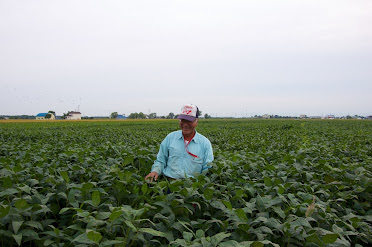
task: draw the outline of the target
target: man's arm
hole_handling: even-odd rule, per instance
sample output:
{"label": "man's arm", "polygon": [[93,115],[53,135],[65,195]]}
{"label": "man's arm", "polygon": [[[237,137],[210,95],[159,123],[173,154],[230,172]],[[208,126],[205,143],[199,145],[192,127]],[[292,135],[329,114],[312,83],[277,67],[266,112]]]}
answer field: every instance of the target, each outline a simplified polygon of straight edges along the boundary
{"label": "man's arm", "polygon": [[202,172],[212,167],[212,166],[207,165],[212,162],[214,159],[212,146],[209,140],[208,141],[207,145],[206,143],[205,154],[205,159],[202,167],[202,171],[200,172]]}
{"label": "man's arm", "polygon": [[144,179],[151,178],[151,182],[154,178],[155,180],[156,181],[159,175],[161,175],[166,166],[168,159],[168,138],[166,137],[161,144],[160,147],[157,157],[157,158],[152,166],[151,171]]}
{"label": "man's arm", "polygon": [[169,154],[168,153],[168,140],[166,137],[161,144],[160,147],[157,157],[152,167],[151,172],[156,172],[160,175],[166,166],[168,159]]}

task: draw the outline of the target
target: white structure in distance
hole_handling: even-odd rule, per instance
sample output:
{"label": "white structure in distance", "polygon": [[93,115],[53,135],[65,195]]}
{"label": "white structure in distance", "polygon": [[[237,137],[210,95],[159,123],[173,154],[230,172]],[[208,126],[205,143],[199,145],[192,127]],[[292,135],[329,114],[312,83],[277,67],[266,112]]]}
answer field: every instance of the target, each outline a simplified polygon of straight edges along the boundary
{"label": "white structure in distance", "polygon": [[65,119],[68,120],[81,120],[81,114],[80,112],[70,111],[72,112],[68,112],[68,114],[67,114]]}

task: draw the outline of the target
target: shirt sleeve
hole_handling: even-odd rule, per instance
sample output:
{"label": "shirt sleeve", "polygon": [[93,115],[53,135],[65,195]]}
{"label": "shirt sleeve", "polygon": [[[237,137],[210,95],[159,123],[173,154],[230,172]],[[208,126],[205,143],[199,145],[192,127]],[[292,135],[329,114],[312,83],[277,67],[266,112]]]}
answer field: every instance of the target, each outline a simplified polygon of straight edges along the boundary
{"label": "shirt sleeve", "polygon": [[214,160],[213,151],[212,146],[209,140],[208,141],[206,144],[205,153],[205,160],[203,164],[202,171],[202,172],[206,170],[207,170],[213,166],[207,165],[210,163]]}
{"label": "shirt sleeve", "polygon": [[160,175],[161,175],[164,169],[166,168],[168,160],[169,153],[168,152],[168,135],[163,141],[160,146],[159,153],[158,151],[157,158],[152,166],[151,172],[157,172],[159,176]]}

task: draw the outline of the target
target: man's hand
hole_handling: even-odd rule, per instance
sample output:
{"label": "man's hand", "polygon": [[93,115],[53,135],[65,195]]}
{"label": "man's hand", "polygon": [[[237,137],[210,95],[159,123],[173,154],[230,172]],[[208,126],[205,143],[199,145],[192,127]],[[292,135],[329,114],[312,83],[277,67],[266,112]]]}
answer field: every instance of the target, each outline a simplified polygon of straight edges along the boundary
{"label": "man's hand", "polygon": [[156,181],[158,177],[158,173],[156,172],[152,172],[148,174],[145,178],[145,180],[150,179],[150,180],[152,183],[155,178],[155,182]]}

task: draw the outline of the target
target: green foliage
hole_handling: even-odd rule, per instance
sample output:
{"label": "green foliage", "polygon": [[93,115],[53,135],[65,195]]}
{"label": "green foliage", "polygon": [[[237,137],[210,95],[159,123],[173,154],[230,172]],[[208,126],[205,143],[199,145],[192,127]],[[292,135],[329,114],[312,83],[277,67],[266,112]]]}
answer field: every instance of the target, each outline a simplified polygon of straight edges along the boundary
{"label": "green foliage", "polygon": [[149,119],[155,119],[156,117],[156,113],[150,113],[148,116]]}
{"label": "green foliage", "polygon": [[170,112],[166,117],[166,119],[174,119],[175,114],[172,112]]}
{"label": "green foliage", "polygon": [[[371,246],[371,211],[372,121],[256,120],[201,120],[197,130],[210,139],[214,150],[215,160],[207,174],[191,179],[168,181],[161,177],[155,182],[147,182],[143,179],[149,172],[157,154],[160,143],[168,133],[178,129],[177,121],[88,122],[0,123],[0,241],[2,246],[306,246]],[[173,192],[168,194],[168,188]]]}
{"label": "green foliage", "polygon": [[[146,115],[143,113],[142,112],[138,113],[136,112],[137,113],[132,113],[127,117],[130,119],[146,119]],[[151,118],[155,118],[156,117],[156,113],[152,113]]]}
{"label": "green foliage", "polygon": [[210,115],[206,113],[205,115],[204,113],[204,118],[207,119],[211,118],[211,116]]}

